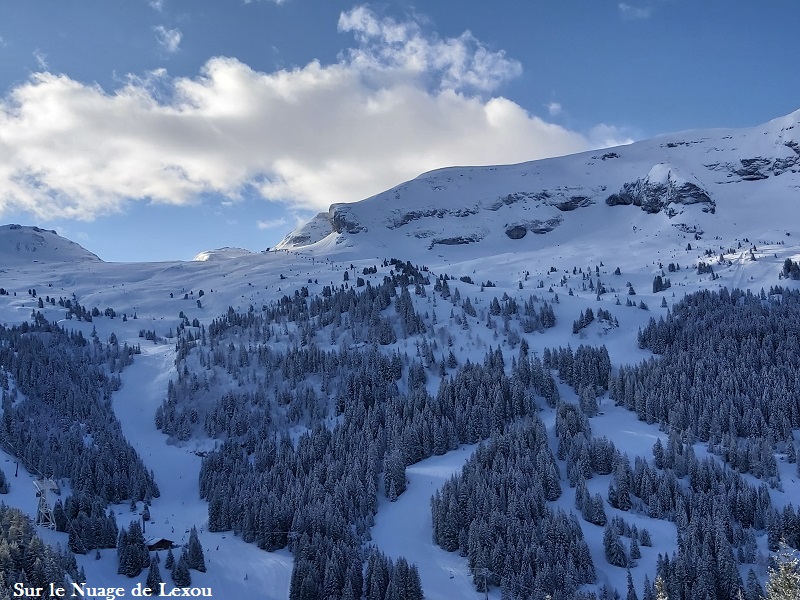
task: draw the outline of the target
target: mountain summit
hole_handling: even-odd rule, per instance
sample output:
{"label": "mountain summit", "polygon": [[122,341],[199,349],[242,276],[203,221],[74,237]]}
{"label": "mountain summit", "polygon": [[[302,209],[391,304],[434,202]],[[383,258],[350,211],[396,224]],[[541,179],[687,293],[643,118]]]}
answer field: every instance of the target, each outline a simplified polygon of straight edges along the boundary
{"label": "mountain summit", "polygon": [[48,230],[33,226],[24,226],[16,224],[0,225],[0,264],[7,265],[20,265],[34,262],[47,263],[67,263],[93,261],[101,261],[101,259],[75,242],[60,236],[53,230]]}

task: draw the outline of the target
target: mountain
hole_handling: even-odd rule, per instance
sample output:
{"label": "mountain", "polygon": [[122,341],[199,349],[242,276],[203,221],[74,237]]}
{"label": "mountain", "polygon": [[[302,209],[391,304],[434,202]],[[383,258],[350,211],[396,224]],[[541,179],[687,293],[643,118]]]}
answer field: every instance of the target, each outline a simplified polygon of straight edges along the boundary
{"label": "mountain", "polygon": [[47,230],[32,226],[24,226],[16,224],[0,225],[0,264],[7,266],[35,263],[76,263],[102,260],[78,244],[60,236],[53,230]]}
{"label": "mountain", "polygon": [[621,249],[633,241],[660,234],[678,241],[688,233],[712,236],[739,229],[741,237],[774,238],[778,231],[783,236],[794,224],[785,217],[796,212],[796,198],[800,183],[800,110],[755,128],[699,130],[667,135],[616,148],[506,166],[444,168],[430,172],[360,202],[335,205],[285,236],[278,249],[340,251],[356,254],[401,247],[417,258],[433,252],[452,259],[482,256],[491,253],[528,251],[573,242],[600,227],[613,228]]}
{"label": "mountain", "polygon": [[103,494],[88,518],[90,501],[72,502],[70,532],[42,532],[47,542],[76,550],[89,585],[132,587],[146,578],[129,579],[113,534],[100,547],[90,534],[108,501],[120,527],[146,526],[148,535],[190,547],[198,529],[208,572],[192,568],[192,585],[224,598],[363,597],[388,597],[389,579],[419,580],[429,600],[477,597],[487,585],[492,598],[528,598],[539,587],[556,598],[590,600],[633,591],[650,598],[656,573],[687,597],[735,597],[742,586],[753,599],[781,539],[800,550],[798,452],[800,412],[797,322],[800,318],[798,219],[798,112],[752,129],[683,132],[617,148],[510,166],[456,167],[434,171],[358,203],[332,206],[265,253],[221,247],[184,262],[108,263],[51,231],[15,225],[0,227],[0,385],[3,389],[0,461],[0,500],[35,516],[40,501],[30,480],[55,473],[64,491]]}

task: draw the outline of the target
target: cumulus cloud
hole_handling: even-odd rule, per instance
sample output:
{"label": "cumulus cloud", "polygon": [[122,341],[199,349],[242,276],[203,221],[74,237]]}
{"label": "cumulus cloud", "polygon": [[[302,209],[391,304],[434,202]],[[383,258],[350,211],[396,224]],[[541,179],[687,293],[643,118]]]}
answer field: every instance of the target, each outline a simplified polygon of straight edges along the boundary
{"label": "cumulus cloud", "polygon": [[180,43],[182,39],[182,32],[178,29],[168,29],[161,25],[157,25],[154,29],[157,41],[162,48],[169,54],[176,52],[179,48]]}
{"label": "cumulus cloud", "polygon": [[398,22],[390,18],[378,18],[368,7],[360,6],[340,15],[338,26],[340,31],[353,33],[360,46],[348,52],[350,63],[364,73],[370,73],[379,80],[382,75],[395,79],[404,74],[413,79],[423,75],[438,78],[440,88],[457,90],[470,88],[482,91],[492,91],[502,83],[521,74],[522,68],[518,61],[506,58],[504,51],[490,51],[468,31],[457,38],[441,39],[435,35],[423,32],[419,24],[414,21]]}
{"label": "cumulus cloud", "polygon": [[613,143],[613,128],[593,139],[545,121],[508,99],[489,93],[522,69],[517,62],[485,47],[469,33],[446,40],[425,32],[418,23],[382,19],[363,7],[341,14],[339,29],[354,34],[357,44],[331,65],[313,61],[298,68],[263,73],[234,58],[212,57],[195,77],[172,77],[163,70],[128,78],[112,91],[49,72],[36,73],[0,100],[0,211],[23,209],[37,216],[85,219],[120,209],[132,199],[184,206],[215,194],[232,201],[255,192],[267,200],[284,202],[295,210],[326,210],[331,203],[361,200],[430,169],[453,165],[511,163],[569,153]]}

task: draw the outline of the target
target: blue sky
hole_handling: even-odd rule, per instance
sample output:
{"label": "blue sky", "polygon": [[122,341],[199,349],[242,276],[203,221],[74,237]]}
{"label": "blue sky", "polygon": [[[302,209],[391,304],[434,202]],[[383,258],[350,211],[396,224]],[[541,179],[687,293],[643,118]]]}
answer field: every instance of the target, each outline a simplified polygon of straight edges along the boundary
{"label": "blue sky", "polygon": [[569,153],[691,128],[752,126],[800,108],[800,85],[792,53],[800,11],[796,0],[756,3],[721,0],[570,0],[470,0],[386,1],[364,4],[326,0],[126,0],[41,1],[0,4],[0,221],[52,227],[109,261],[188,259],[201,250],[233,245],[258,251],[272,245],[297,224],[335,202],[356,201],[434,168],[457,164],[501,164]]}

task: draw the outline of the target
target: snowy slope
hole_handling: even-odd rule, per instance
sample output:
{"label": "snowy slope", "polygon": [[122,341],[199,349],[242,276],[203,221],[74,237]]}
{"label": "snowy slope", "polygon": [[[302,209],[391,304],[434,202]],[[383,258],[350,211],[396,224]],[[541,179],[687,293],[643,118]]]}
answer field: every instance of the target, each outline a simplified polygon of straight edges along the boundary
{"label": "snowy slope", "polygon": [[[366,267],[378,266],[376,274],[363,276],[375,285],[391,272],[382,259],[395,257],[426,265],[432,275],[449,274],[455,287],[484,312],[493,296],[538,294],[553,304],[559,325],[526,338],[533,352],[561,345],[606,344],[614,366],[636,362],[650,355],[637,347],[636,331],[687,293],[703,288],[737,287],[754,289],[798,284],[777,278],[785,258],[800,259],[797,200],[800,189],[799,112],[752,129],[686,132],[605,151],[503,167],[450,168],[432,172],[362,202],[335,206],[288,236],[277,250],[258,254],[226,248],[198,255],[193,262],[106,264],[76,244],[38,228],[0,227],[0,285],[10,293],[0,297],[0,323],[13,324],[29,319],[32,309],[88,336],[94,327],[102,340],[113,332],[122,342],[141,343],[143,352],[123,374],[123,388],[113,396],[113,406],[125,434],[155,474],[163,496],[154,501],[148,533],[185,540],[190,526],[207,526],[206,503],[198,498],[199,453],[213,446],[208,440],[172,445],[154,426],[153,415],[174,372],[175,346],[167,336],[180,324],[179,312],[206,325],[226,311],[255,309],[305,288],[313,295],[327,285],[340,286],[348,270],[352,281]],[[408,467],[409,488],[396,503],[382,502],[372,531],[374,544],[391,556],[404,556],[419,565],[426,598],[481,597],[470,586],[471,576],[462,557],[445,552],[431,543],[429,496],[471,455],[472,447],[464,448]],[[277,600],[287,598],[293,557],[286,551],[267,553],[231,534],[201,533],[209,572],[193,575],[197,586],[212,586],[215,598],[263,597]],[[434,330],[442,341],[451,334],[459,359],[481,361],[489,346],[499,346],[511,357],[511,346],[476,319],[468,331],[448,321],[449,305],[435,306],[430,296],[416,300],[418,311],[439,316]],[[660,431],[621,409],[601,405],[602,414],[591,421],[596,435],[607,435],[632,456],[647,454]],[[675,525],[664,521],[646,523],[655,539],[632,574],[639,590],[646,571],[652,576],[656,554],[675,550]],[[86,307],[111,308],[128,319],[98,317],[91,323],[65,320],[65,310],[57,305],[39,309],[31,287],[41,296],[75,298]],[[81,556],[90,584],[131,586],[134,582],[116,574],[116,553],[104,550],[101,560]],[[29,474],[13,478],[13,458],[0,454],[0,466],[12,484],[12,494],[0,498],[31,512],[36,508]],[[603,564],[601,530],[584,524],[601,583],[607,581],[624,593],[626,571]],[[620,326],[609,329],[597,323],[574,335],[570,325],[581,311],[599,306],[612,311]],[[680,265],[667,292],[652,293],[652,280],[673,261]],[[793,500],[800,491],[791,471],[785,469],[783,491],[771,491],[777,504]],[[590,269],[610,290],[600,301],[576,268]],[[650,311],[615,305],[616,298],[625,300],[630,283]],[[414,341],[403,340],[387,348],[414,355]],[[696,271],[700,260],[713,263],[717,280]],[[154,343],[139,338],[140,329],[154,330],[162,338]],[[604,492],[608,477],[596,477],[590,491]],[[574,495],[566,489],[558,503],[569,511]],[[130,508],[121,505],[117,523],[127,525]],[[541,418],[552,428],[554,415],[545,409]],[[575,394],[564,386],[562,397],[575,401]],[[66,541],[64,534],[48,534],[48,539]],[[498,286],[478,291],[486,279]],[[475,285],[457,280],[469,276]]]}
{"label": "snowy slope", "polygon": [[82,262],[101,261],[98,257],[76,243],[60,236],[54,230],[47,230],[32,226],[23,226],[14,224],[0,226],[0,267],[22,265],[36,262],[47,263]]}
{"label": "snowy slope", "polygon": [[692,131],[669,135],[617,148],[507,166],[446,168],[427,173],[359,203],[335,205],[285,237],[278,248],[306,249],[319,248],[356,255],[402,247],[413,256],[426,256],[432,251],[444,257],[478,257],[501,252],[529,251],[574,242],[580,233],[591,233],[599,226],[619,228],[611,238],[619,240],[620,249],[647,236],[680,237],[684,231],[704,230],[708,236],[735,232],[757,239],[771,239],[793,225],[785,217],[795,211],[800,179],[800,110],[787,116],[752,129]]}
{"label": "snowy slope", "polygon": [[230,258],[236,258],[246,256],[252,252],[241,248],[224,247],[219,249],[203,251],[197,254],[192,260],[195,261],[205,261],[224,260]]}

